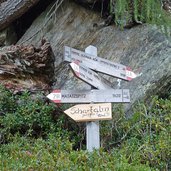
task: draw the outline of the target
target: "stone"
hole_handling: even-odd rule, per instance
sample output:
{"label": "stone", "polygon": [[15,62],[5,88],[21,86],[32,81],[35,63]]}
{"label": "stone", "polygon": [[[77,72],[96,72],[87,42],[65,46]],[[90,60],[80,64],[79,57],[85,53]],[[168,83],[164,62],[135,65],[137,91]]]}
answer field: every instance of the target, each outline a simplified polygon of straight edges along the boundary
{"label": "stone", "polygon": [[[63,63],[63,49],[65,45],[84,51],[87,46],[92,45],[97,47],[98,51],[98,56],[131,67],[138,76],[130,82],[127,82],[122,80],[120,88],[130,89],[131,100],[131,104],[126,104],[125,109],[129,109],[131,105],[140,100],[150,101],[152,96],[157,95],[164,97],[170,94],[171,86],[171,44],[170,39],[154,26],[145,24],[134,27],[130,29],[119,30],[114,24],[106,27],[94,28],[94,23],[100,23],[104,21],[100,17],[99,13],[94,12],[80,6],[72,2],[64,2],[56,12],[56,16],[51,17],[45,27],[45,17],[47,20],[47,14],[50,7],[35,20],[32,25],[27,31],[23,37],[19,40],[18,44],[32,44],[37,45],[42,36],[46,38],[51,44],[55,57],[55,81],[53,85],[53,89],[91,89],[91,86],[77,79],[73,74],[67,63]],[[113,88],[117,88],[118,86],[117,78],[112,77],[100,74],[109,80],[112,84]]]}
{"label": "stone", "polygon": [[15,31],[13,25],[10,26],[5,29],[1,31],[0,32],[0,47],[4,46],[8,46],[16,43],[17,41],[17,36]]}

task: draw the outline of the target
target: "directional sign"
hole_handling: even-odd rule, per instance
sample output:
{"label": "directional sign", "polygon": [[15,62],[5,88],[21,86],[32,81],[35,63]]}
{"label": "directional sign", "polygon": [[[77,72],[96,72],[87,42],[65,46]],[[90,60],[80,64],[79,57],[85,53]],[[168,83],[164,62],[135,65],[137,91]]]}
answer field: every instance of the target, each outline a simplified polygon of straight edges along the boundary
{"label": "directional sign", "polygon": [[109,89],[105,90],[67,90],[55,90],[47,96],[49,99],[56,103],[86,103],[95,102],[99,103],[108,102],[119,102],[126,103],[130,102],[130,97],[129,90],[127,89]]}
{"label": "directional sign", "polygon": [[111,86],[109,86],[109,82],[100,76],[95,72],[88,68],[80,64],[77,64],[72,62],[71,64],[70,62],[70,65],[74,72],[76,76],[86,82],[92,86],[96,87],[98,89],[111,89]]}
{"label": "directional sign", "polygon": [[126,80],[130,81],[131,80],[136,77],[136,74],[128,67],[121,64],[115,63],[105,59],[98,57],[92,55],[78,50],[74,49],[70,47],[65,46],[64,51],[64,60],[69,62],[73,62],[77,61],[87,67],[96,71],[98,71],[115,77]]}
{"label": "directional sign", "polygon": [[103,120],[111,120],[112,118],[111,103],[103,103],[101,104],[88,104],[80,105],[76,105],[64,111],[66,114],[74,120],[78,122],[88,121]]}

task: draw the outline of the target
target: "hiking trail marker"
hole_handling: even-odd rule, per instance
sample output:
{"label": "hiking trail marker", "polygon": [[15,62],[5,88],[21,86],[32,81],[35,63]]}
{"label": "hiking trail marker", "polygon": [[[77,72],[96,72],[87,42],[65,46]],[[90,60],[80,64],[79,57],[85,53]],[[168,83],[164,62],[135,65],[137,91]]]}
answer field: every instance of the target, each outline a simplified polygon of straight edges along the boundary
{"label": "hiking trail marker", "polygon": [[[80,79],[98,89],[84,90],[53,90],[47,97],[55,103],[84,103],[79,105],[76,105],[64,111],[70,117],[77,122],[86,122],[86,132],[87,150],[91,152],[95,149],[99,149],[100,145],[99,124],[99,120],[108,120],[112,119],[111,102],[116,103],[130,103],[130,95],[128,89],[112,89],[111,83],[110,83],[98,74],[96,71],[124,80],[129,81],[137,76],[130,68],[121,64],[115,63],[105,59],[97,57],[97,48],[90,45],[85,50],[85,52],[80,51],[67,46],[64,47],[64,61],[68,61],[75,75]],[[120,88],[120,81],[118,85]],[[89,104],[83,104],[87,102]],[[93,104],[97,102],[99,104]]]}
{"label": "hiking trail marker", "polygon": [[78,64],[73,62],[71,63],[70,64],[70,65],[75,75],[80,79],[84,81],[94,87],[98,89],[111,89],[111,85],[109,85],[109,82],[105,79],[92,70],[81,64]]}
{"label": "hiking trail marker", "polygon": [[83,65],[91,69],[105,74],[119,78],[125,80],[129,81],[135,78],[136,76],[136,75],[132,70],[130,67],[125,66],[121,64],[115,63],[106,59],[98,57],[96,55],[88,53],[89,52],[83,52],[73,48],[66,46],[64,48],[64,61],[73,62],[77,61],[78,63]]}
{"label": "hiking trail marker", "polygon": [[80,105],[76,105],[64,111],[67,115],[77,122],[93,121],[98,120],[111,120],[112,118],[111,103],[100,103],[96,104],[88,104]]}
{"label": "hiking trail marker", "polygon": [[55,103],[102,103],[106,102],[106,103],[110,102],[119,103],[129,103],[130,101],[130,97],[129,90],[127,89],[107,89],[101,90],[93,89],[91,90],[55,90],[51,92],[47,97]]}

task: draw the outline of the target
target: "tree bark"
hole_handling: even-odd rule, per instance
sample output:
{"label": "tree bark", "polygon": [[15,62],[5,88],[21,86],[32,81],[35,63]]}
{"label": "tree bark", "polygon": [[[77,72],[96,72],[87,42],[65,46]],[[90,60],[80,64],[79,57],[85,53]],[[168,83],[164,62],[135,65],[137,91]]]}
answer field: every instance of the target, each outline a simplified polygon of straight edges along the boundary
{"label": "tree bark", "polygon": [[8,25],[16,19],[20,17],[22,15],[38,2],[40,0],[7,0],[3,2],[2,0],[0,2],[0,31],[7,27]]}
{"label": "tree bark", "polygon": [[40,90],[48,89],[52,83],[53,82],[54,70],[54,55],[51,48],[50,43],[45,41],[46,40],[42,40],[42,45],[38,48],[37,48],[32,45],[25,46],[19,45],[6,46],[2,48],[0,48],[0,84],[4,85],[5,87],[15,91],[20,91],[24,89],[33,90],[42,89]]}

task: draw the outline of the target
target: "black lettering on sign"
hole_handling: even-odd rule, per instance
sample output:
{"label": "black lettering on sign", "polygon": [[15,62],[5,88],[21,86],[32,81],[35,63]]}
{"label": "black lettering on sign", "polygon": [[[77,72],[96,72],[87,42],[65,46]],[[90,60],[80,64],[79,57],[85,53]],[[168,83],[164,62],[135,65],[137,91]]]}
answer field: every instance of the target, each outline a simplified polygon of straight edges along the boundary
{"label": "black lettering on sign", "polygon": [[71,53],[75,55],[79,56],[79,53],[72,50]]}
{"label": "black lettering on sign", "polygon": [[126,77],[126,75],[122,73],[120,73],[120,76],[125,77]]}
{"label": "black lettering on sign", "polygon": [[82,119],[84,117],[91,117],[96,115],[98,117],[108,116],[109,115],[109,111],[110,111],[109,107],[102,107],[100,106],[96,107],[90,106],[90,108],[88,109],[82,109],[78,107],[73,107],[71,110],[71,114],[74,115],[81,115]]}
{"label": "black lettering on sign", "polygon": [[104,114],[99,114],[96,116],[100,117],[104,117],[106,115]]}
{"label": "black lettering on sign", "polygon": [[65,51],[65,57],[69,58],[69,51]]}
{"label": "black lettering on sign", "polygon": [[110,64],[106,62],[101,60],[100,62],[104,64],[108,65]]}
{"label": "black lettering on sign", "polygon": [[121,94],[113,94],[113,97],[116,98],[120,98],[121,96]]}
{"label": "black lettering on sign", "polygon": [[86,94],[64,94],[63,93],[62,98],[86,98]]}
{"label": "black lettering on sign", "polygon": [[98,59],[94,57],[93,59],[94,61],[98,61]]}
{"label": "black lettering on sign", "polygon": [[92,75],[92,72],[90,71],[88,71],[88,74]]}
{"label": "black lettering on sign", "polygon": [[89,59],[91,59],[91,57],[85,54],[81,54],[82,57]]}
{"label": "black lettering on sign", "polygon": [[87,80],[93,82],[92,78],[88,77],[87,76]]}
{"label": "black lettering on sign", "polygon": [[80,65],[80,69],[81,69],[86,72],[87,72],[87,69],[86,69],[81,66]]}
{"label": "black lettering on sign", "polygon": [[129,97],[128,92],[123,92],[123,98],[128,99],[129,99]]}
{"label": "black lettering on sign", "polygon": [[99,76],[96,74],[94,74],[94,77],[99,80],[101,80]]}
{"label": "black lettering on sign", "polygon": [[81,73],[80,72],[80,76],[84,78],[85,78],[85,75]]}
{"label": "black lettering on sign", "polygon": [[119,66],[118,66],[114,64],[110,64],[110,66],[116,68],[114,69],[119,69]]}

